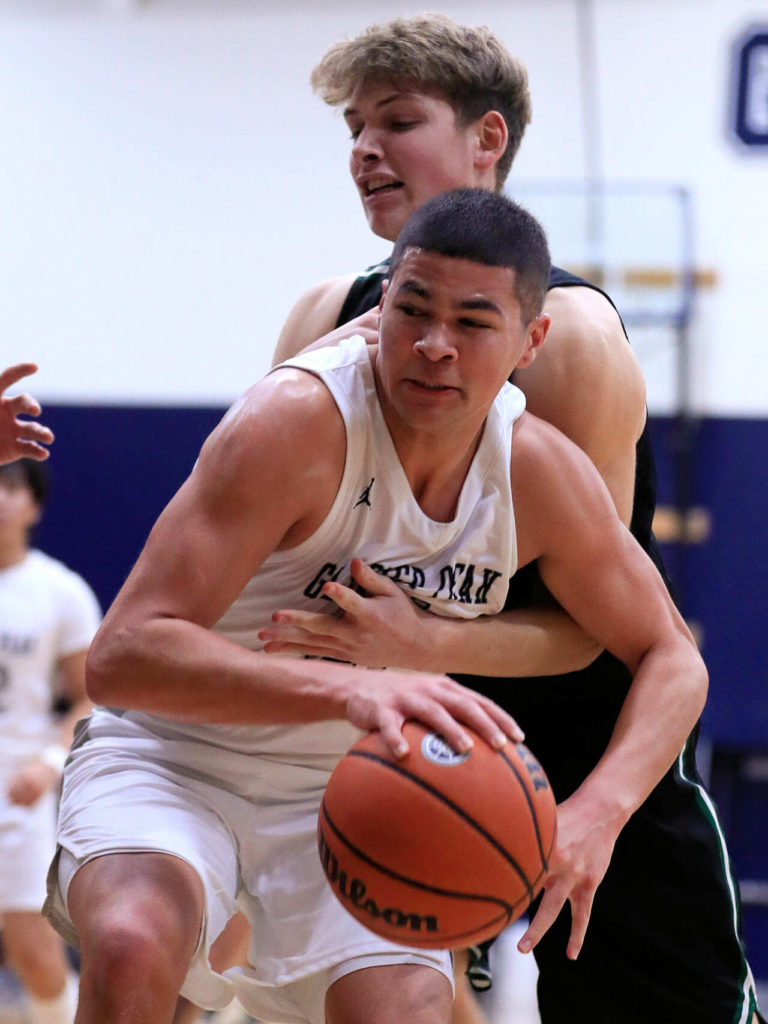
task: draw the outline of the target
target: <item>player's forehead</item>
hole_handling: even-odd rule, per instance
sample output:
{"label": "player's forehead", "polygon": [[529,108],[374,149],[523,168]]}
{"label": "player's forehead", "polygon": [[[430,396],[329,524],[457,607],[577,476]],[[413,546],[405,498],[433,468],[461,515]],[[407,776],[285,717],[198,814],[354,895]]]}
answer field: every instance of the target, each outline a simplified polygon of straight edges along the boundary
{"label": "player's forehead", "polygon": [[426,83],[410,82],[397,82],[387,79],[377,77],[360,79],[352,90],[343,110],[346,119],[369,115],[400,105],[408,103],[415,105],[443,107],[452,112],[453,108],[447,98],[436,88]]}
{"label": "player's forehead", "polygon": [[389,291],[395,298],[413,296],[425,302],[443,303],[453,308],[469,310],[473,309],[504,314],[516,313],[519,309],[515,286],[515,270],[510,267],[491,266],[472,260],[443,254],[414,246],[406,251],[389,284]]}

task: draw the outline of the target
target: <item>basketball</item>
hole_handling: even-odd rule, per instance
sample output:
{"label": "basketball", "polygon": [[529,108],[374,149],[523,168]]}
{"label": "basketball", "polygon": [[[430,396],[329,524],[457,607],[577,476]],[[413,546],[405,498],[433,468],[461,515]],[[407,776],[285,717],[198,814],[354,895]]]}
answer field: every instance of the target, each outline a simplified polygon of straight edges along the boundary
{"label": "basketball", "polygon": [[463,948],[493,937],[525,911],[542,887],[556,833],[555,799],[543,769],[525,745],[509,743],[498,753],[473,733],[474,745],[469,754],[456,754],[440,736],[416,722],[407,722],[403,730],[411,750],[405,759],[396,760],[375,731],[360,739],[340,761],[328,782],[318,820],[318,844],[323,870],[336,897],[355,918],[378,935],[403,945],[436,948]]}

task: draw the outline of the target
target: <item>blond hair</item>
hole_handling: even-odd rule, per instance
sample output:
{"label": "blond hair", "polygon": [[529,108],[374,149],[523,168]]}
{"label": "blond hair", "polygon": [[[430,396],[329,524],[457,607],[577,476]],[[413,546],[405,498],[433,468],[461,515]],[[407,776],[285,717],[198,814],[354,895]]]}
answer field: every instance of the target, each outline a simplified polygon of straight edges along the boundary
{"label": "blond hair", "polygon": [[408,18],[397,18],[383,24],[370,26],[355,38],[341,41],[333,45],[311,73],[311,85],[328,105],[336,106],[347,101],[360,83],[383,81],[404,89],[438,94],[453,106],[459,126],[465,127],[491,110],[496,110],[504,117],[509,135],[507,146],[496,166],[496,186],[501,191],[531,116],[531,105],[526,66],[511,55],[486,26],[465,26],[441,14],[426,14]]}

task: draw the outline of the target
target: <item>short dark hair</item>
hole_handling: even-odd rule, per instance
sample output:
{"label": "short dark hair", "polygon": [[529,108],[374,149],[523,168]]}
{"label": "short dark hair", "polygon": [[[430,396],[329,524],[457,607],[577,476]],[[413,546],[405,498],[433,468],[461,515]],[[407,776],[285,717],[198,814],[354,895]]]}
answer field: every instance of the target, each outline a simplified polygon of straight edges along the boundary
{"label": "short dark hair", "polygon": [[411,215],[398,236],[390,262],[390,277],[394,276],[408,249],[417,248],[454,258],[464,259],[494,267],[508,267],[515,271],[515,296],[520,304],[523,323],[527,325],[541,313],[549,281],[550,257],[546,236],[539,222],[525,209],[505,196],[482,189],[458,189],[443,193],[427,201]]}
{"label": "short dark hair", "polygon": [[30,459],[20,459],[11,463],[0,465],[0,478],[4,477],[23,481],[29,488],[37,505],[42,507],[46,499],[48,491],[48,475],[46,470],[40,462]]}

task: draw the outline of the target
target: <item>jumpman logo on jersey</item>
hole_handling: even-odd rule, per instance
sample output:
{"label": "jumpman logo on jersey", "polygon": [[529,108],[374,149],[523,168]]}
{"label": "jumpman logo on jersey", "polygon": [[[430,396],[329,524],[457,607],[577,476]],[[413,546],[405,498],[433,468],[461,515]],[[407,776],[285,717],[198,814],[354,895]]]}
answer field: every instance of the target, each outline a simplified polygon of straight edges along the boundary
{"label": "jumpman logo on jersey", "polygon": [[375,478],[371,478],[370,483],[365,487],[357,501],[353,507],[356,508],[359,506],[364,504],[372,508],[370,497],[371,491]]}

